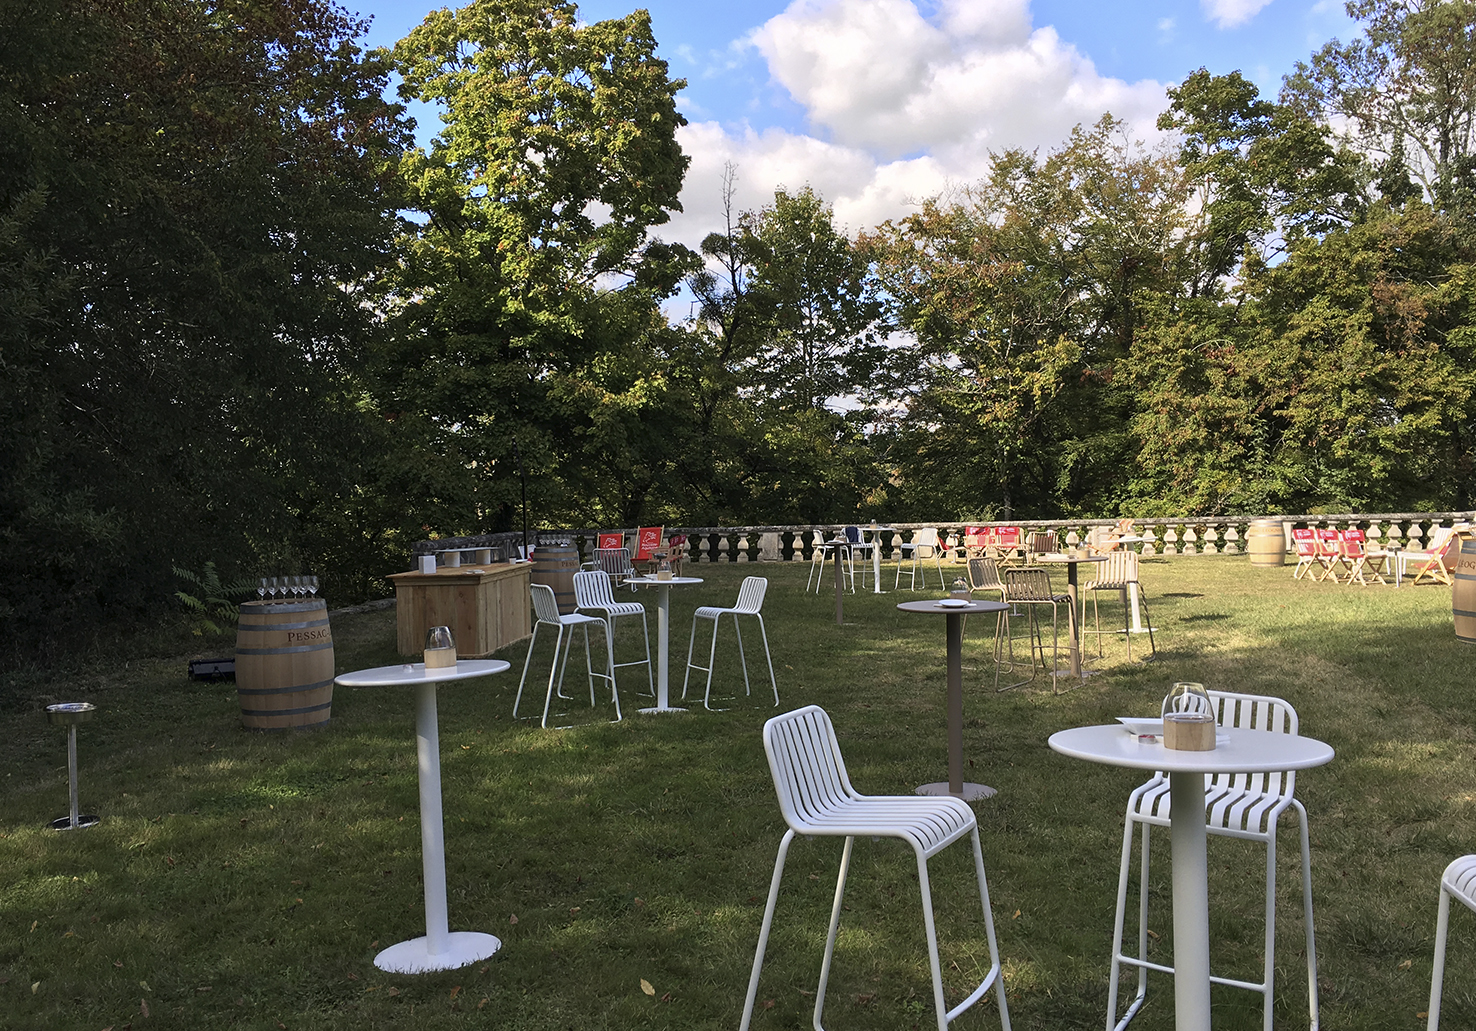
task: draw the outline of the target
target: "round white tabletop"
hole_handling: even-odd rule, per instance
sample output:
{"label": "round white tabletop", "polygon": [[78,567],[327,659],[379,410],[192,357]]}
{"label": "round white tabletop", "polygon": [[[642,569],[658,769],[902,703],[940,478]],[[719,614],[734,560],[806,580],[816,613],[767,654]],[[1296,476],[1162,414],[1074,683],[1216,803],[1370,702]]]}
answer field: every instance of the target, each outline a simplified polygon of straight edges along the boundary
{"label": "round white tabletop", "polygon": [[421,819],[423,885],[427,935],[394,944],[374,956],[377,968],[393,973],[418,973],[455,969],[491,956],[502,946],[497,936],[481,932],[450,932],[448,922],[438,724],[436,698],[437,684],[500,673],[510,669],[510,663],[502,660],[458,660],[456,666],[428,669],[421,663],[409,663],[342,674],[334,682],[350,687],[412,686],[416,687],[416,729]]}
{"label": "round white tabletop", "polygon": [[624,584],[633,588],[654,587],[658,589],[658,648],[656,686],[657,694],[655,706],[637,710],[644,714],[679,712],[687,711],[682,707],[676,707],[669,704],[669,649],[670,587],[700,584],[704,582],[703,578],[678,576],[662,579],[649,575],[627,579]]}
{"label": "round white tabletop", "polygon": [[382,667],[342,674],[335,679],[336,684],[348,687],[408,686],[472,678],[504,672],[510,668],[510,663],[502,660],[458,659],[456,666],[428,669],[421,663],[410,663]]}
{"label": "round white tabletop", "polygon": [[1230,773],[1255,773],[1306,769],[1325,764],[1335,756],[1332,747],[1316,739],[1294,735],[1236,728],[1219,728],[1218,733],[1229,739],[1212,750],[1201,752],[1167,749],[1160,740],[1142,740],[1120,724],[1076,728],[1062,731],[1050,736],[1049,746],[1061,754],[1088,761],[1136,769],[1207,774]]}

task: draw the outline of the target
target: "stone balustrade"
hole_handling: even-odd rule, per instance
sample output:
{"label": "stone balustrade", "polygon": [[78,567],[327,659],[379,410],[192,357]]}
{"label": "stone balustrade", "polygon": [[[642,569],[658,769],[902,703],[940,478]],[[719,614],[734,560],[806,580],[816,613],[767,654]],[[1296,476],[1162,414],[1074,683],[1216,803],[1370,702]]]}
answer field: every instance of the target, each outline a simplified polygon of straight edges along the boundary
{"label": "stone balustrade", "polygon": [[[1193,555],[1243,555],[1249,523],[1262,517],[1281,520],[1289,551],[1292,527],[1346,529],[1356,527],[1364,530],[1372,547],[1397,545],[1419,551],[1437,527],[1476,520],[1476,511],[1451,512],[1253,516],[1145,518],[1134,520],[1134,533],[1146,539],[1141,552],[1162,556]],[[688,539],[685,559],[690,562],[721,561],[747,562],[808,561],[817,542],[840,535],[847,524],[722,527],[666,527],[667,536],[685,534]],[[962,522],[892,523],[881,533],[884,559],[897,558],[899,543],[910,540],[917,529],[935,527],[947,544],[960,543],[966,525],[1018,525],[1026,533],[1043,531],[1055,534],[1062,546],[1071,547],[1085,542],[1095,527],[1114,527],[1118,519],[1058,519],[966,524]],[[416,555],[444,549],[521,544],[521,533],[501,533],[493,535],[421,541],[412,550]],[[598,531],[595,527],[530,532],[530,539],[570,541],[577,545],[584,560],[591,558]],[[623,531],[633,541],[635,528]]]}

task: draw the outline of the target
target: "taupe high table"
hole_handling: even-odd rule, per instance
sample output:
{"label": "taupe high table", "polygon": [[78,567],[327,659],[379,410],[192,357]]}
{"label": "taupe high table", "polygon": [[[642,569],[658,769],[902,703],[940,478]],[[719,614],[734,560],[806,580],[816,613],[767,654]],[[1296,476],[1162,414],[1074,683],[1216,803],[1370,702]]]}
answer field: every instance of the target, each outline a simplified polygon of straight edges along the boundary
{"label": "taupe high table", "polygon": [[1168,750],[1160,741],[1143,741],[1120,724],[1067,729],[1050,736],[1049,747],[1060,754],[1092,762],[1135,769],[1167,772],[1170,784],[1170,802],[1174,964],[1177,1031],[1210,1031],[1210,985],[1205,776],[1224,773],[1255,773],[1300,770],[1322,765],[1333,759],[1333,748],[1323,742],[1301,736],[1238,728],[1218,728],[1229,740],[1210,751]]}
{"label": "taupe high table", "polygon": [[1001,602],[969,601],[963,605],[946,605],[938,600],[905,602],[897,605],[898,609],[906,612],[926,614],[942,614],[946,616],[947,664],[948,781],[924,784],[914,790],[919,795],[951,795],[967,800],[992,797],[998,790],[987,785],[963,782],[962,636],[963,617],[968,614],[997,613],[1008,609],[1008,605]]}
{"label": "taupe high table", "polygon": [[395,665],[340,675],[335,682],[347,687],[416,686],[416,734],[418,759],[426,935],[395,944],[377,954],[374,961],[377,968],[394,973],[417,973],[455,969],[494,955],[502,943],[495,935],[477,932],[450,932],[448,926],[436,688],[436,683],[484,676],[506,671],[511,665],[503,660],[459,660],[455,666],[427,670],[422,663]]}
{"label": "taupe high table", "polygon": [[1077,567],[1081,562],[1098,563],[1107,561],[1107,555],[1075,555],[1064,553],[1048,553],[1037,556],[1036,561],[1045,564],[1063,564],[1067,565],[1068,587],[1068,594],[1070,605],[1068,624],[1069,628],[1069,643],[1070,671],[1073,678],[1082,679],[1084,675],[1081,666],[1080,636],[1077,615],[1078,593],[1078,580]]}

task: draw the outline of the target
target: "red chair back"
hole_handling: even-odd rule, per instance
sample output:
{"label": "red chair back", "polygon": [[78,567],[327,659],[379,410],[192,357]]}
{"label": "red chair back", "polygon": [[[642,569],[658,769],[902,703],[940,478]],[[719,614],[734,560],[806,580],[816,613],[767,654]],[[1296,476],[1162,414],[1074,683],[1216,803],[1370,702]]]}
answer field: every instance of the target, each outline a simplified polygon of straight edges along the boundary
{"label": "red chair back", "polygon": [[978,526],[966,526],[964,530],[964,543],[966,547],[973,548],[986,547],[989,543],[987,528]]}
{"label": "red chair back", "polygon": [[994,542],[998,547],[1015,548],[1020,546],[1022,531],[1019,526],[1001,526],[993,529],[993,536]]}
{"label": "red chair back", "polygon": [[1309,528],[1293,528],[1292,534],[1297,554],[1301,557],[1314,557],[1317,553],[1317,544],[1315,535],[1313,530]]}
{"label": "red chair back", "polygon": [[600,549],[615,549],[624,547],[624,534],[616,532],[608,533],[602,532],[597,535],[598,542],[596,546]]}
{"label": "red chair back", "polygon": [[654,551],[661,547],[662,538],[664,527],[642,527],[638,529],[636,561],[649,561]]}
{"label": "red chair back", "polygon": [[1316,533],[1318,546],[1318,554],[1325,557],[1334,557],[1339,554],[1340,536],[1338,530],[1327,528],[1329,529],[1318,529]]}
{"label": "red chair back", "polygon": [[1342,551],[1343,555],[1350,558],[1363,557],[1366,538],[1363,530],[1356,528],[1351,528],[1341,532]]}

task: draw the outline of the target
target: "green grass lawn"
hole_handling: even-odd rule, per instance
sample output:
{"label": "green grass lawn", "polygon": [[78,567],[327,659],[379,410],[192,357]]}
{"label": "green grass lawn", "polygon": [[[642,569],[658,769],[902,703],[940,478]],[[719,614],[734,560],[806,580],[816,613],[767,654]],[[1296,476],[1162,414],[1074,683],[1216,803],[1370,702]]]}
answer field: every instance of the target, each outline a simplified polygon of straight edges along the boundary
{"label": "green grass lawn", "polygon": [[[0,815],[0,1028],[34,1029],[737,1028],[776,848],[783,830],[759,736],[772,705],[748,636],[755,694],[724,712],[637,716],[639,670],[622,670],[624,722],[610,725],[610,704],[572,710],[582,727],[556,732],[510,716],[525,644],[506,649],[511,673],[443,687],[439,706],[451,929],[494,932],[505,944],[493,959],[450,973],[392,977],[372,966],[377,949],[424,933],[413,701],[409,690],[337,690],[331,724],[320,732],[266,735],[241,729],[233,687],[188,681],[184,653],[12,678],[0,726],[6,803]],[[1142,774],[1059,757],[1045,743],[1054,730],[1155,712],[1171,681],[1284,696],[1299,710],[1302,731],[1335,747],[1334,762],[1299,776],[1298,791],[1310,814],[1324,1028],[1423,1028],[1440,872],[1452,857],[1476,850],[1470,649],[1454,640],[1448,588],[1345,587],[1292,581],[1289,569],[1254,570],[1243,557],[1151,559],[1142,568],[1160,646],[1156,663],[1125,662],[1119,637],[1084,688],[1055,697],[1045,684],[994,694],[984,620],[972,621],[964,659],[967,777],[999,788],[997,797],[976,803],[1014,1027],[1058,1031],[1102,1027],[1124,806]],[[695,604],[731,603],[745,573],[771,577],[765,611],[784,710],[815,702],[831,712],[857,789],[891,794],[946,777],[943,621],[896,611],[909,592],[846,596],[847,625],[836,627],[831,597],[803,594],[807,565],[693,566],[706,584],[672,592],[675,692]],[[932,1027],[931,998],[912,853],[898,841],[858,842],[826,1014],[835,1029]],[[792,848],[754,1028],[807,1028],[841,842],[817,838]],[[1260,969],[1265,850],[1244,842],[1210,839],[1212,958],[1216,973],[1253,980]],[[988,961],[966,845],[931,862],[950,999],[970,990]],[[1288,816],[1279,842],[1277,1026],[1307,1026],[1296,823]],[[67,808],[64,734],[47,725],[41,706],[59,700],[95,701],[99,717],[79,731],[82,808],[104,817],[98,828],[66,835],[43,827]],[[1455,906],[1443,1017],[1447,1028],[1476,1027],[1476,917]],[[335,619],[336,662],[341,672],[394,662],[394,610]],[[1161,960],[1172,955],[1167,834],[1157,832],[1150,924]],[[1259,995],[1215,988],[1216,1027],[1259,1028]],[[1172,1028],[1172,983],[1157,975],[1136,1027]],[[743,691],[729,625],[720,646],[715,694]],[[534,660],[526,712],[539,710],[550,644]],[[992,1000],[955,1026],[998,1028]],[[583,657],[576,648],[567,685],[583,690]],[[229,654],[230,640],[196,654]]]}

